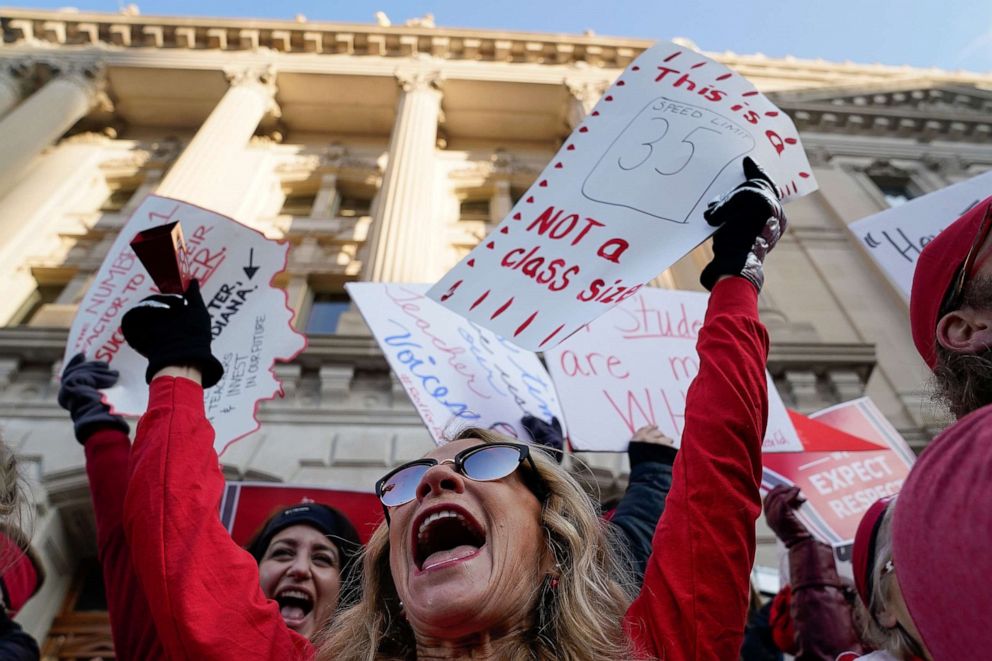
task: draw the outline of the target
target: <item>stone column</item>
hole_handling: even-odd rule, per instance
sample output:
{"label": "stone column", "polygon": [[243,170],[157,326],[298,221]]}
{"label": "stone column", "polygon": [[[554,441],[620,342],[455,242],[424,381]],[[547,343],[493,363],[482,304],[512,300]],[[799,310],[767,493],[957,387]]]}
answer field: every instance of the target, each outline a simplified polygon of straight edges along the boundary
{"label": "stone column", "polygon": [[232,176],[239,154],[243,152],[261,120],[268,112],[277,112],[274,96],[276,90],[274,73],[270,68],[262,69],[240,69],[226,72],[230,87],[163,179],[156,192],[160,195],[177,198],[213,210],[223,212],[238,195],[241,188],[237,177]]}
{"label": "stone column", "polygon": [[569,105],[566,111],[566,120],[570,129],[575,129],[591,111],[609,84],[602,81],[586,81],[566,79],[565,83],[570,94]]}
{"label": "stone column", "polygon": [[489,208],[490,224],[495,225],[499,223],[511,211],[513,204],[510,181],[504,180],[499,180],[495,182],[493,195],[490,199]]}
{"label": "stone column", "polygon": [[3,291],[0,301],[0,326],[10,323],[23,302],[37,287],[30,269],[30,261],[38,256],[53,254],[61,248],[66,234],[80,231],[78,221],[67,222],[65,213],[78,209],[77,197],[92,186],[92,178],[99,175],[99,167],[105,146],[102,140],[83,140],[66,140],[36,161],[18,184],[0,202],[0,281]]}
{"label": "stone column", "polygon": [[6,194],[16,183],[28,164],[46,148],[54,143],[92,108],[101,98],[103,80],[102,69],[93,65],[63,67],[58,75],[0,120],[0,144],[3,148],[0,152],[0,195]]}
{"label": "stone column", "polygon": [[310,219],[327,219],[335,217],[340,206],[341,197],[337,189],[337,176],[334,174],[322,174],[320,184],[310,215]]}
{"label": "stone column", "polygon": [[388,161],[379,193],[367,246],[364,278],[371,281],[388,282],[414,282],[422,280],[430,270],[432,256],[438,254],[437,243],[444,240],[434,221],[433,197],[435,165],[435,147],[441,107],[440,75],[438,71],[416,70],[397,72],[397,78],[402,88],[391,138]]}
{"label": "stone column", "polygon": [[29,63],[18,60],[3,62],[0,66],[0,117],[6,115],[21,99],[23,95],[22,79],[29,68]]}

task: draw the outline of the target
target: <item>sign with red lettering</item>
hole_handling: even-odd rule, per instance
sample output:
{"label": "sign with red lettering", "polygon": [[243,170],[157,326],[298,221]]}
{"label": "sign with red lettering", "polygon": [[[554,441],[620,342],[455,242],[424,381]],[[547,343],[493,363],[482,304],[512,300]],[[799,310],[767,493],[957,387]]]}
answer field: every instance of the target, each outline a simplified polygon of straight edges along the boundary
{"label": "sign with red lettering", "polygon": [[766,491],[780,484],[793,484],[800,487],[807,501],[798,512],[806,525],[824,541],[837,547],[851,544],[862,515],[869,506],[880,498],[898,493],[914,462],[914,454],[898,433],[868,398],[862,398],[826,409],[809,416],[815,420],[874,444],[879,449],[848,452],[807,452],[767,455],[763,459],[764,468],[762,488]]}
{"label": "sign with red lettering", "polygon": [[773,176],[785,201],[814,191],[816,184],[793,123],[745,79],[724,66],[688,48],[665,42],[646,50],[621,75],[498,227],[432,288],[428,295],[456,312],[529,350],[548,350],[615,305],[635,294],[640,287],[700,243],[714,231],[701,217],[709,200],[743,182],[742,158],[749,154]]}
{"label": "sign with red lettering", "polygon": [[992,172],[988,172],[970,179],[916,198],[850,224],[850,230],[904,298],[908,302],[917,260],[922,249],[941,231],[987,196],[992,188]]}
{"label": "sign with red lettering", "polygon": [[[604,451],[623,451],[635,430],[646,425],[654,425],[679,444],[684,426],[686,395],[690,384],[700,369],[696,343],[705,316],[708,294],[644,288],[544,355],[570,426],[569,442],[577,450]],[[784,452],[802,450],[802,445],[769,374],[769,418],[764,447],[765,452]]]}
{"label": "sign with red lettering", "polygon": [[324,486],[306,486],[256,482],[228,482],[222,497],[220,511],[221,521],[237,544],[245,547],[261,529],[270,516],[291,506],[303,503],[318,503],[333,507],[345,515],[358,532],[361,543],[365,544],[383,518],[383,511],[378,497],[371,491],[367,492],[328,488]]}
{"label": "sign with red lettering", "polygon": [[350,283],[345,286],[373,333],[393,371],[406,391],[435,441],[442,444],[461,429],[470,426],[491,429],[522,439],[531,440],[519,421],[525,415],[532,415],[548,422],[555,416],[564,424],[552,380],[536,355],[453,313],[426,296],[428,285],[369,283]]}
{"label": "sign with red lettering", "polygon": [[106,361],[121,373],[118,384],[105,392],[105,400],[121,415],[141,415],[147,406],[148,388],[144,380],[147,361],[127,345],[120,330],[120,319],[135,303],[158,291],[129,244],[140,231],[179,221],[186,250],[182,260],[188,279],[197,279],[212,321],[212,351],[224,365],[224,376],[217,385],[205,391],[205,411],[215,431],[215,446],[220,454],[231,443],[259,428],[255,413],[259,402],[281,394],[281,384],[272,369],[275,360],[289,361],[305,348],[306,338],[291,327],[292,312],[288,307],[285,291],[272,286],[273,277],[285,268],[289,244],[267,239],[264,235],[231,219],[187,203],[158,196],[148,196],[123,227],[81,303],[70,330],[65,356],[66,360],[81,351],[90,359]]}

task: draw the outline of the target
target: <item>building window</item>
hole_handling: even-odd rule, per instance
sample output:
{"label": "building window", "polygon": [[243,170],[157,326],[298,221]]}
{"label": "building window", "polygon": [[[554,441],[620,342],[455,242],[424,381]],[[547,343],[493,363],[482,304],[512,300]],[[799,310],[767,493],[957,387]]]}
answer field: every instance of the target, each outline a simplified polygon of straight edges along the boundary
{"label": "building window", "polygon": [[337,216],[341,217],[350,218],[370,216],[372,197],[350,195],[341,197],[340,203]]}
{"label": "building window", "polygon": [[489,198],[477,199],[466,199],[461,201],[460,206],[460,220],[467,221],[479,221],[488,222],[490,219],[490,202]]}
{"label": "building window", "polygon": [[284,202],[280,214],[299,217],[305,217],[310,216],[316,199],[317,192],[290,191],[286,192]]}
{"label": "building window", "polygon": [[350,300],[346,293],[327,293],[319,292],[314,294],[306,327],[306,333],[312,335],[322,335],[333,334],[337,332],[338,323],[342,314],[349,308]]}
{"label": "building window", "polygon": [[103,213],[119,213],[125,208],[137,191],[140,185],[140,181],[136,179],[108,181],[108,186],[111,192],[101,205],[99,211]]}
{"label": "building window", "polygon": [[913,181],[910,174],[900,169],[887,165],[882,165],[868,170],[866,174],[890,207],[896,207],[922,194],[921,190]]}

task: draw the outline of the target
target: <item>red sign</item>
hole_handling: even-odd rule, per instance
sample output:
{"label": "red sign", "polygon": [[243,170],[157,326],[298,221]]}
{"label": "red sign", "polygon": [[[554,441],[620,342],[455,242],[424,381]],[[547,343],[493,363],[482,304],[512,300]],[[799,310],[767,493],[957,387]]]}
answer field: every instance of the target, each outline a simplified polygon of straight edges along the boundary
{"label": "red sign", "polygon": [[865,510],[879,498],[898,493],[913,463],[913,452],[868,398],[864,398],[832,407],[808,417],[793,413],[793,421],[805,447],[817,450],[795,453],[764,454],[762,488],[766,491],[780,484],[798,485],[807,500],[799,512],[805,523],[823,540],[835,546],[850,543]]}
{"label": "red sign", "polygon": [[310,502],[325,504],[338,510],[348,518],[358,533],[360,541],[364,545],[384,517],[380,502],[374,493],[336,489],[268,483],[228,482],[221,503],[221,520],[230,533],[235,542],[242,546],[246,545],[272,514],[295,504]]}

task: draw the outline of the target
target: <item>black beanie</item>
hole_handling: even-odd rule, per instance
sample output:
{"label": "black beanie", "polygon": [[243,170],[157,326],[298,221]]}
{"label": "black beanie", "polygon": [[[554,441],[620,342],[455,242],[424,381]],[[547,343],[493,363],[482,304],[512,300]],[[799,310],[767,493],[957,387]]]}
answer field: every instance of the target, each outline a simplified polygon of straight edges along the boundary
{"label": "black beanie", "polygon": [[362,547],[356,531],[348,519],[339,511],[329,506],[318,503],[301,503],[284,509],[271,516],[261,529],[246,546],[248,551],[259,564],[274,536],[286,528],[296,525],[307,525],[326,535],[338,548],[341,559],[341,576],[343,585],[349,584],[356,559]]}

